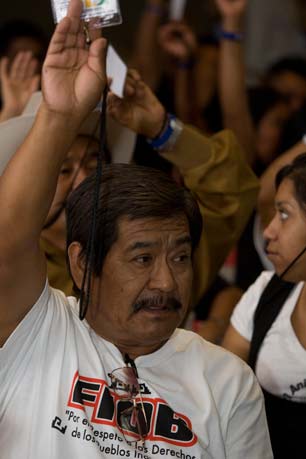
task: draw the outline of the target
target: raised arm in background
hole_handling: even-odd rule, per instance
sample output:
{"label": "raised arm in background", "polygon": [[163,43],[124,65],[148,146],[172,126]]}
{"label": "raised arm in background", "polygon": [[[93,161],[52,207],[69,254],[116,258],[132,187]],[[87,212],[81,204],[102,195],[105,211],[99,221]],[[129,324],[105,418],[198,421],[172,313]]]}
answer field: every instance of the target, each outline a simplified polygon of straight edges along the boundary
{"label": "raised arm in background", "polygon": [[219,89],[221,106],[223,117],[224,127],[233,130],[242,146],[249,164],[253,164],[255,153],[255,130],[250,113],[247,96],[245,68],[243,49],[242,42],[239,38],[242,32],[242,24],[247,2],[247,0],[215,0],[222,18],[222,27],[220,35],[220,55],[219,78]]}
{"label": "raised arm in background", "polygon": [[0,61],[0,79],[2,103],[2,107],[0,113],[0,122],[16,116],[20,115],[23,111],[32,94],[39,88],[40,78],[38,71],[39,66],[37,59],[35,59],[30,51],[19,51],[10,65],[8,57],[3,57]]}
{"label": "raised arm in background", "polygon": [[38,298],[46,281],[46,270],[44,257],[39,248],[39,238],[51,203],[53,198],[60,169],[67,152],[74,139],[83,120],[96,105],[100,98],[106,82],[105,69],[105,52],[106,44],[104,39],[96,39],[87,49],[80,19],[82,8],[82,0],[70,0],[68,14],[55,29],[44,64],[42,74],[43,101],[33,127],[26,139],[9,163],[0,179],[0,297],[0,347],[4,343]]}
{"label": "raised arm in background", "polygon": [[130,64],[133,68],[137,69],[142,76],[143,80],[148,84],[151,89],[156,90],[159,84],[162,70],[161,65],[161,55],[159,46],[157,40],[157,32],[160,25],[166,9],[166,0],[146,0],[139,24],[138,28],[135,35],[134,52]]}
{"label": "raised arm in background", "polygon": [[[229,131],[223,131],[209,138],[193,127],[185,125],[172,150],[161,152],[164,157],[179,169],[187,188],[193,192],[199,204],[204,224],[204,228],[199,246],[194,257],[194,303],[195,305],[212,282],[230,250],[238,240],[255,205],[258,188],[258,181],[246,162],[234,135]],[[111,93],[109,100],[109,112],[118,122],[136,132],[149,138],[155,138],[163,129],[165,117],[165,110],[148,86],[142,82],[137,72],[130,70],[127,82],[125,99],[120,99]]]}
{"label": "raised arm in background", "polygon": [[278,171],[280,169],[285,165],[293,161],[295,157],[302,153],[306,153],[306,145],[301,141],[296,144],[273,161],[265,171],[260,178],[260,189],[257,207],[260,218],[262,229],[266,228],[272,219],[275,213],[275,208],[274,204],[275,196],[275,178]]}
{"label": "raised arm in background", "polygon": [[194,73],[195,67],[195,63],[197,56],[197,39],[191,28],[181,22],[171,22],[160,27],[158,34],[158,38],[160,46],[164,53],[171,58],[173,65],[174,103],[176,115],[185,123],[194,124],[197,114],[196,110],[198,109],[197,105],[195,86],[195,77]]}

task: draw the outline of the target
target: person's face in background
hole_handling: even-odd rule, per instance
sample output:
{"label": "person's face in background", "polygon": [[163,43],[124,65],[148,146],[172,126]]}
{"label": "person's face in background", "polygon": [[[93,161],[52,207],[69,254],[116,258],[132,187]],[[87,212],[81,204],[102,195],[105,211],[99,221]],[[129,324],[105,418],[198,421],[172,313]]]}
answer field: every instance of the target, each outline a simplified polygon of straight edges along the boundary
{"label": "person's face in background", "polygon": [[11,42],[6,54],[11,61],[19,52],[24,51],[31,51],[33,55],[38,61],[42,65],[46,49],[45,51],[43,44],[37,39],[30,37],[25,36],[23,37],[17,37]]}
{"label": "person's face in background", "polygon": [[273,75],[270,79],[268,85],[285,97],[288,101],[289,108],[291,113],[298,111],[304,105],[306,101],[306,79],[299,75],[290,71],[285,71],[277,75]]}
{"label": "person's face in background", "polygon": [[[295,197],[293,180],[286,178],[281,183],[277,191],[275,201],[275,214],[270,223],[264,231],[264,237],[267,241],[267,255],[269,259],[273,264],[277,274],[281,275],[295,258],[299,255],[306,245],[306,211],[301,206]],[[285,280],[295,282],[306,280],[306,254],[304,254],[293,266],[285,277]]]}
{"label": "person's face in background", "polygon": [[69,193],[73,190],[89,175],[96,169],[99,148],[99,144],[96,140],[86,136],[78,136],[72,145],[63,163],[58,180],[55,195],[48,214],[45,227],[46,231],[49,227],[54,229],[56,226],[56,230],[65,234],[65,203]]}
{"label": "person's face in background", "polygon": [[263,164],[267,165],[271,163],[277,154],[280,143],[282,132],[284,125],[289,118],[290,113],[287,103],[280,102],[266,112],[260,121],[257,127],[256,148],[257,156]]}

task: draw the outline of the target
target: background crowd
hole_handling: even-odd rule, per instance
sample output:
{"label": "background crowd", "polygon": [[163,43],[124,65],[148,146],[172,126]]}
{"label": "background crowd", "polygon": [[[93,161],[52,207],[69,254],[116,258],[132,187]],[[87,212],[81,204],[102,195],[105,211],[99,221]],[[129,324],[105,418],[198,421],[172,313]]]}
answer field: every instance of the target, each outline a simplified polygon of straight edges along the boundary
{"label": "background crowd", "polygon": [[[128,64],[130,80],[140,78],[158,97],[167,111],[174,114],[185,124],[191,125],[207,136],[213,136],[223,129],[229,129],[234,133],[243,152],[245,160],[259,179],[260,187],[257,202],[248,221],[243,222],[234,242],[230,240],[226,251],[218,260],[215,271],[195,296],[195,304],[184,324],[208,340],[224,346],[251,364],[265,392],[268,418],[275,457],[299,457],[298,432],[306,413],[306,358],[306,291],[303,284],[306,279],[306,257],[303,252],[306,242],[306,158],[299,155],[306,152],[306,9],[303,1],[283,0],[211,0],[200,6],[198,2],[187,4],[186,16],[180,21],[169,21],[167,0],[148,0],[142,2],[130,49],[118,44]],[[0,42],[1,124],[21,115],[34,93],[40,89],[40,73],[48,42],[46,32],[38,26],[19,19],[0,25]],[[84,162],[78,143],[66,161],[60,175],[60,187],[41,236],[41,243],[49,263],[49,277],[51,285],[71,295],[73,288],[65,262],[65,247],[66,243],[64,210],[67,194],[95,169],[97,161],[97,144],[93,141]],[[182,171],[175,164],[156,154],[143,137],[138,135],[133,159],[136,163],[170,171],[176,181],[184,182]],[[278,303],[280,307],[254,350],[254,333],[257,304]],[[295,420],[289,431],[288,423],[279,422],[284,415]],[[114,44],[121,42],[120,25],[114,35]],[[129,12],[123,8],[123,21],[130,21]],[[287,294],[278,299],[279,292],[284,290]],[[287,404],[279,406],[279,399],[284,399]],[[284,440],[286,433],[291,439],[290,444]],[[4,145],[0,137],[0,155]],[[265,317],[260,324],[270,321]]]}

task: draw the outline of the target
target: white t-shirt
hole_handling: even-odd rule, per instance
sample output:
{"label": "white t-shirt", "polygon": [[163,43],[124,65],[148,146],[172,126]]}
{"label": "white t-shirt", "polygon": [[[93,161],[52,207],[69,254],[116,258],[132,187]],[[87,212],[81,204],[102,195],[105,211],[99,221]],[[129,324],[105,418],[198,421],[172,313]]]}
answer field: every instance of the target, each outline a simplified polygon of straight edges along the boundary
{"label": "white t-shirt", "polygon": [[[306,351],[298,339],[292,326],[291,319],[292,314],[304,284],[302,281],[293,289],[276,319],[267,333],[264,339],[259,352],[256,367],[256,374],[261,386],[269,392],[277,396],[289,399],[293,401],[306,403]],[[241,336],[251,342],[253,331],[253,324],[254,314],[261,295],[266,286],[274,273],[270,271],[264,271],[257,279],[255,283],[251,286],[243,296],[233,312],[231,319],[231,324]]]}
{"label": "white t-shirt", "polygon": [[124,366],[122,355],[114,345],[98,336],[86,323],[79,320],[77,302],[73,297],[66,298],[63,293],[46,285],[41,297],[10,337],[0,351],[0,434],[1,456],[7,459],[75,459],[121,458],[192,459],[208,458],[257,459],[272,458],[265,417],[262,395],[255,377],[247,365],[227,351],[206,342],[192,332],[177,329],[163,347],[152,354],[139,357],[135,360],[150,428],[144,447],[128,446],[116,423],[116,414],[121,402],[114,395],[108,374],[117,368]]}

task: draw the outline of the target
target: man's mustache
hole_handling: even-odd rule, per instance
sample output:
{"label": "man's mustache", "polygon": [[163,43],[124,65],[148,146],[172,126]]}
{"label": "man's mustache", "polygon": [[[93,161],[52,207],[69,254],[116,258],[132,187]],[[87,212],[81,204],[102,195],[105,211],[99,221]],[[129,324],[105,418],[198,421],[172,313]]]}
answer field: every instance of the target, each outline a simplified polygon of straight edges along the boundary
{"label": "man's mustache", "polygon": [[182,306],[181,302],[174,297],[173,296],[169,296],[159,295],[160,296],[148,297],[144,298],[137,301],[135,302],[133,306],[134,312],[137,312],[144,308],[156,307],[157,306],[164,307],[168,309],[177,310],[181,308]]}

